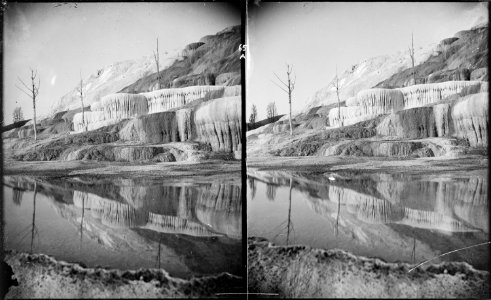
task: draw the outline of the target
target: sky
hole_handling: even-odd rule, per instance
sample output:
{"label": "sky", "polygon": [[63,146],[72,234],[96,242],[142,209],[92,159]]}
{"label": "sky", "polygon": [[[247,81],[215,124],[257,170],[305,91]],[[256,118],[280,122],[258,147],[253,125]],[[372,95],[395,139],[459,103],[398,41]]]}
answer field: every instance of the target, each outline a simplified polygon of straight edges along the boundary
{"label": "sky", "polygon": [[4,16],[3,103],[4,124],[11,124],[13,110],[19,105],[22,109],[25,119],[32,118],[32,99],[17,89],[15,84],[22,86],[17,77],[30,84],[30,68],[37,70],[41,81],[36,111],[37,117],[48,114],[51,105],[77,85],[80,79],[80,71],[85,79],[99,69],[115,62],[152,55],[155,49],[156,37],[159,37],[159,49],[161,53],[167,50],[180,49],[206,35],[214,34],[227,27],[241,24],[241,13],[224,3],[76,3],[70,3],[56,7],[57,3],[8,3]]}
{"label": "sky", "polygon": [[293,94],[292,111],[301,109],[315,92],[328,84],[335,76],[337,66],[338,74],[342,74],[348,67],[366,59],[407,49],[413,32],[415,49],[453,36],[456,32],[471,28],[479,17],[487,21],[487,3],[436,3],[371,2],[353,3],[344,2],[338,3],[309,3],[262,3],[250,6],[247,23],[248,60],[247,65],[247,121],[253,104],[257,106],[259,120],[266,118],[266,105],[274,100],[279,114],[288,114],[288,95],[271,81],[279,82],[273,73],[277,74],[282,80],[286,82],[286,63],[292,64],[297,80]]}

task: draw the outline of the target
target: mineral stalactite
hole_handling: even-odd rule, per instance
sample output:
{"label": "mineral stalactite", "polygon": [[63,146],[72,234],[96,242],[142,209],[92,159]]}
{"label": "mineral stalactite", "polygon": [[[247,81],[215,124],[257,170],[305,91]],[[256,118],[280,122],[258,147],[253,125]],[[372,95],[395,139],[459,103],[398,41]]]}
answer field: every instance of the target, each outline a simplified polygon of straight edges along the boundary
{"label": "mineral stalactite", "polygon": [[210,143],[214,151],[220,151],[233,152],[241,149],[242,140],[241,131],[241,97],[237,96],[235,97],[225,97],[209,101],[196,110],[195,115],[195,122],[197,129],[198,139],[204,142]]}
{"label": "mineral stalactite", "polygon": [[128,141],[137,141],[145,143],[166,143],[180,141],[184,140],[179,140],[178,123],[176,120],[176,112],[172,111],[173,112],[164,112],[143,116],[130,120],[119,132],[120,139]]}
{"label": "mineral stalactite", "polygon": [[193,101],[204,97],[207,92],[217,90],[224,89],[220,86],[189,86],[191,87],[179,88],[163,89],[145,93],[139,94],[146,98],[148,103],[148,113],[155,113],[162,112],[181,107]]}
{"label": "mineral stalactite", "polygon": [[358,93],[356,97],[361,108],[363,115],[372,115],[376,116],[382,114],[396,112],[403,109],[403,93],[397,90],[387,89],[382,89],[378,88],[374,89],[363,90]]}
{"label": "mineral stalactite", "polygon": [[187,219],[181,218],[174,216],[154,214],[155,213],[149,213],[148,218],[148,223],[142,227],[156,231],[166,233],[182,234],[194,236],[221,236],[221,234],[215,232],[209,229],[203,225],[197,222],[191,221]]}
{"label": "mineral stalactite", "polygon": [[148,106],[146,97],[141,94],[133,94],[120,93],[116,94],[113,94],[102,97],[101,102],[104,109],[104,116],[106,120],[110,120],[114,119],[118,120],[146,115],[148,112]]}
{"label": "mineral stalactite", "polygon": [[455,130],[456,136],[467,140],[471,146],[487,146],[487,133],[489,120],[488,119],[488,112],[489,106],[488,97],[488,93],[479,93],[475,94],[469,95],[458,101],[452,109],[451,114]]}
{"label": "mineral stalactite", "polygon": [[233,238],[241,238],[242,230],[242,204],[240,191],[241,189],[239,185],[213,184],[210,187],[202,192],[196,204],[196,217],[204,224],[208,224],[215,230]]}
{"label": "mineral stalactite", "polygon": [[397,89],[404,95],[404,109],[424,106],[430,104],[440,101],[450,96],[458,94],[462,91],[463,88],[471,86],[480,86],[482,82],[476,81],[448,81],[446,82],[415,85]]}

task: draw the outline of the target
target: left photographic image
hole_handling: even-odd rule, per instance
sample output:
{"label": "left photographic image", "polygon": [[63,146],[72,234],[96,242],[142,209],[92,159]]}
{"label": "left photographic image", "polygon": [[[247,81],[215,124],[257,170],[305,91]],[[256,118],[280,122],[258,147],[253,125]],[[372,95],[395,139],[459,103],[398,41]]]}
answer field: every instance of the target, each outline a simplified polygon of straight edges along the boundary
{"label": "left photographic image", "polygon": [[246,293],[246,276],[243,238],[242,159],[242,72],[241,47],[244,39],[241,6],[222,3],[8,3],[4,5],[2,150],[3,154],[3,252],[2,271],[7,279],[1,294],[7,298],[100,298],[239,297]]}

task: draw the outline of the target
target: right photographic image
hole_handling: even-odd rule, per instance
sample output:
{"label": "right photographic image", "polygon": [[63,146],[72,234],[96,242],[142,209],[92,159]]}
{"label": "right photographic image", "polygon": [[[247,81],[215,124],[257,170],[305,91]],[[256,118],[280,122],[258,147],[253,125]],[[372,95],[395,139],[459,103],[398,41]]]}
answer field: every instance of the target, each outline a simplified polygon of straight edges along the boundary
{"label": "right photographic image", "polygon": [[448,3],[340,3],[265,3],[249,2],[246,34],[247,48],[246,71],[247,243],[248,290],[251,297],[322,298],[489,298],[490,240],[489,236],[488,163],[488,4],[484,2]]}

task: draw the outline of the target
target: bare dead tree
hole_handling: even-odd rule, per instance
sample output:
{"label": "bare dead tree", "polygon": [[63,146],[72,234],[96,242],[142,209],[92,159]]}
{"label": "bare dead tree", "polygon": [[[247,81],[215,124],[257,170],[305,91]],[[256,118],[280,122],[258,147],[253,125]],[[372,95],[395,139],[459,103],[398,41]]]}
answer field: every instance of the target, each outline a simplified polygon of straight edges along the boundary
{"label": "bare dead tree", "polygon": [[411,47],[409,47],[409,53],[412,63],[412,69],[413,81],[414,83],[412,84],[416,84],[415,71],[415,56],[413,40],[413,32],[412,34]]}
{"label": "bare dead tree", "polygon": [[159,58],[158,41],[158,37],[157,39],[157,44],[156,53],[154,50],[154,57],[157,69],[157,73],[158,89],[161,89],[160,75],[159,68]]}
{"label": "bare dead tree", "polygon": [[339,81],[337,69],[337,64],[336,67],[336,78],[335,85],[337,97],[338,103],[338,119],[341,126],[340,109],[340,105],[339,88]]}
{"label": "bare dead tree", "polygon": [[253,104],[251,109],[251,113],[250,116],[249,121],[251,128],[252,130],[253,128],[254,130],[257,117],[257,109],[256,105]]}
{"label": "bare dead tree", "polygon": [[17,107],[14,109],[13,116],[13,123],[15,123],[24,120],[22,109],[21,107]]}
{"label": "bare dead tree", "polygon": [[278,75],[275,72],[274,74],[283,86],[281,86],[273,81],[272,82],[276,85],[282,90],[288,94],[289,100],[289,119],[290,131],[290,135],[293,135],[292,120],[292,111],[291,107],[292,93],[294,89],[296,81],[296,76],[295,74],[295,78],[292,78],[293,71],[293,67],[287,64],[286,63],[287,69],[286,73],[287,75],[287,83],[286,83],[280,79]]}
{"label": "bare dead tree", "polygon": [[275,102],[273,101],[268,104],[266,114],[267,112],[267,118],[272,120],[277,114],[277,110]]}
{"label": "bare dead tree", "polygon": [[82,108],[82,123],[85,131],[87,132],[87,128],[84,117],[84,111],[83,94],[83,81],[81,73],[81,70],[80,73],[80,87],[78,89],[80,97]]}
{"label": "bare dead tree", "polygon": [[[23,89],[17,85],[16,86],[19,90],[23,92],[32,99],[33,103],[33,113],[34,133],[34,137],[36,141],[37,139],[36,114],[36,98],[39,92],[40,82],[40,77],[39,79],[37,69],[35,72],[31,67],[31,79],[32,87],[30,87],[26,84],[18,77],[19,82],[23,85]],[[36,86],[36,77],[38,81]]]}

